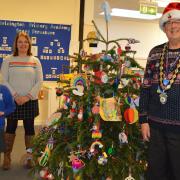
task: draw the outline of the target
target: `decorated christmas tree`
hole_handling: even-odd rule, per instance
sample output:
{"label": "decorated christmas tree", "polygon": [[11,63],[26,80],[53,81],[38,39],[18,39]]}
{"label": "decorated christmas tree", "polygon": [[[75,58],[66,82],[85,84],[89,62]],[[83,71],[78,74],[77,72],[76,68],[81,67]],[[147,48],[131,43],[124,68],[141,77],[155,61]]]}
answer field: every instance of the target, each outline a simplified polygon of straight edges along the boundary
{"label": "decorated christmas tree", "polygon": [[[61,75],[59,80],[56,94],[59,99],[59,109],[49,118],[49,122],[46,126],[42,128],[34,140],[33,154],[34,164],[33,173],[44,179],[52,179],[59,180],[66,179],[93,180],[110,179],[114,180],[135,179],[137,180],[142,179],[146,167],[145,154],[145,146],[141,138],[138,121],[139,90],[141,82],[143,69],[134,59],[135,51],[131,49],[131,44],[139,42],[137,40],[129,38],[123,38],[115,40],[108,40],[108,15],[106,18],[107,38],[104,38],[94,21],[93,22],[96,31],[97,37],[88,37],[88,41],[92,43],[96,41],[105,44],[106,49],[97,54],[88,54],[83,50],[78,53],[71,56],[71,62],[75,62],[71,68],[71,74]],[[124,49],[120,46],[121,41],[128,42]],[[112,44],[116,45],[111,48],[108,47]]]}

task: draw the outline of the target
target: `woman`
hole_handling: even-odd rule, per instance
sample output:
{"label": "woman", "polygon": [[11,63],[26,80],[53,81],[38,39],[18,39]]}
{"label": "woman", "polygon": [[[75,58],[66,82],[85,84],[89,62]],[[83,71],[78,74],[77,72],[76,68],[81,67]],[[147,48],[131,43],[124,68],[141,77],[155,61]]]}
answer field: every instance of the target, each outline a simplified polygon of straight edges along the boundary
{"label": "woman", "polygon": [[[42,71],[42,67],[40,62],[38,58],[32,56],[31,49],[31,41],[29,36],[24,32],[19,32],[15,38],[13,50],[13,54],[9,56],[3,61],[1,69],[4,83],[10,90],[14,98],[16,105],[16,110],[11,114],[7,117],[7,124],[5,136],[6,150],[4,156],[3,169],[6,170],[10,169],[11,163],[11,154],[15,138],[16,128],[17,128],[18,120],[23,120],[23,122],[25,133],[25,144],[27,152],[31,152],[31,140],[35,133],[34,126],[34,121],[35,117],[39,115],[38,100],[38,93],[41,87],[43,79]],[[30,162],[26,164],[28,167],[31,166]]]}

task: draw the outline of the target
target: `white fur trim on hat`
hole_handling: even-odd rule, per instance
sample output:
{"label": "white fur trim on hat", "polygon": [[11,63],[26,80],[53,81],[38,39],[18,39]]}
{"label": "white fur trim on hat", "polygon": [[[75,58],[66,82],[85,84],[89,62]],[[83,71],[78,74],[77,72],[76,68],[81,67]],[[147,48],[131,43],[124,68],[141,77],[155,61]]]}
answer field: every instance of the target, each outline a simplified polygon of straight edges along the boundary
{"label": "white fur trim on hat", "polygon": [[162,16],[159,21],[159,25],[162,30],[163,30],[164,24],[168,21],[172,19],[180,19],[180,10],[172,10],[170,11],[169,11],[162,15]]}

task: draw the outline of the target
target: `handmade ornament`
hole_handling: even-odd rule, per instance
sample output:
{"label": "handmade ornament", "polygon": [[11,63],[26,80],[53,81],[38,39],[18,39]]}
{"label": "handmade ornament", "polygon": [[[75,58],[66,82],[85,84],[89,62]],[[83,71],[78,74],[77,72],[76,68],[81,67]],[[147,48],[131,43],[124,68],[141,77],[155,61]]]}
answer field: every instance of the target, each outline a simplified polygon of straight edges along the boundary
{"label": "handmade ornament", "polygon": [[99,37],[98,33],[95,31],[90,31],[87,36],[87,40],[89,43],[89,47],[97,47],[98,41],[97,40]]}
{"label": "handmade ornament", "polygon": [[103,73],[103,72],[99,70],[100,71],[94,71],[94,77],[95,75],[94,80],[94,82],[97,84],[102,84],[101,78]]}
{"label": "handmade ornament", "polygon": [[100,114],[101,118],[105,121],[121,121],[122,119],[120,111],[120,106],[117,102],[116,98],[115,97],[107,98],[100,97]]}
{"label": "handmade ornament", "polygon": [[59,109],[68,109],[68,108],[70,105],[70,99],[68,95],[62,95],[61,97],[60,95],[59,102]]}
{"label": "handmade ornament", "polygon": [[118,55],[121,55],[123,51],[122,51],[121,47],[118,47],[117,51]]}
{"label": "handmade ornament", "polygon": [[123,78],[121,78],[122,85],[124,86],[124,87],[128,85],[129,81],[129,79]]}
{"label": "handmade ornament", "polygon": [[74,75],[74,76],[71,80],[71,84],[72,88],[74,88],[72,92],[74,92],[72,93],[79,96],[83,96],[84,94],[84,89],[86,86],[86,76],[81,74],[76,74],[78,75]]}
{"label": "handmade ornament", "polygon": [[87,51],[86,53],[84,49],[81,49],[79,54],[80,54],[81,57],[86,57],[87,55]]}
{"label": "handmade ornament", "polygon": [[103,62],[112,62],[113,61],[113,57],[112,59],[111,55],[107,54],[103,54],[105,55],[101,56],[101,58]]}
{"label": "handmade ornament", "polygon": [[98,146],[101,150],[103,148],[103,144],[99,141],[96,141],[92,143],[90,147],[90,151],[92,154],[95,150],[95,147]]}
{"label": "handmade ornament", "polygon": [[109,149],[108,147],[108,154],[110,155],[114,155],[115,154],[115,150],[113,144],[112,145]]}
{"label": "handmade ornament", "polygon": [[43,169],[41,170],[40,170],[39,174],[41,178],[46,179],[47,179],[47,176],[49,173],[47,169]]}
{"label": "handmade ornament", "polygon": [[132,124],[136,122],[137,122],[138,118],[138,113],[137,109],[133,108],[130,108],[126,109],[124,113],[124,117],[127,123]]}
{"label": "handmade ornament", "polygon": [[111,9],[108,2],[106,1],[103,2],[101,7],[104,12],[104,16],[107,23],[108,20],[109,22],[111,18]]}
{"label": "handmade ornament", "polygon": [[48,162],[51,152],[51,151],[53,148],[53,138],[51,137],[48,141],[47,145],[46,146],[45,150],[42,155],[39,159],[39,165],[43,167],[45,167]]}
{"label": "handmade ornament", "polygon": [[124,179],[126,180],[135,180],[131,175],[130,173],[129,176]]}
{"label": "handmade ornament", "polygon": [[103,152],[102,156],[99,156],[98,159],[98,164],[103,165],[105,165],[107,162],[108,161],[106,152]]}
{"label": "handmade ornament", "polygon": [[72,106],[70,110],[70,118],[73,118],[76,114],[77,113],[76,106],[76,102],[74,100],[72,103]]}
{"label": "handmade ornament", "polygon": [[95,114],[99,114],[100,106],[99,108],[99,103],[95,103],[95,104],[92,109],[92,113]]}
{"label": "handmade ornament", "polygon": [[76,173],[85,166],[85,163],[77,157],[76,156],[73,160],[72,158],[72,164],[73,172]]}
{"label": "handmade ornament", "polygon": [[109,78],[108,78],[107,74],[103,72],[101,76],[101,82],[106,83],[107,83]]}
{"label": "handmade ornament", "polygon": [[122,133],[119,133],[119,138],[120,144],[127,144],[128,143],[128,139],[126,134],[124,132],[120,132]]}
{"label": "handmade ornament", "polygon": [[102,132],[100,131],[100,127],[99,123],[98,123],[94,125],[92,129],[92,138],[95,139],[100,139],[102,136]]}
{"label": "handmade ornament", "polygon": [[50,173],[49,172],[47,168],[43,169],[39,172],[39,174],[42,179],[49,180],[54,180],[54,176]]}
{"label": "handmade ornament", "polygon": [[78,121],[82,121],[83,119],[83,108],[80,108],[78,115]]}
{"label": "handmade ornament", "polygon": [[79,85],[76,85],[76,89],[75,89],[71,92],[74,92],[72,93],[79,96],[83,96],[84,94],[84,86],[80,85],[82,84],[77,84]]}
{"label": "handmade ornament", "polygon": [[124,64],[124,66],[128,68],[131,67],[131,62],[128,60],[126,60]]}
{"label": "handmade ornament", "polygon": [[58,173],[57,173],[60,178],[61,175],[61,180],[64,180],[64,176],[63,169],[64,164],[62,160],[59,164]]}

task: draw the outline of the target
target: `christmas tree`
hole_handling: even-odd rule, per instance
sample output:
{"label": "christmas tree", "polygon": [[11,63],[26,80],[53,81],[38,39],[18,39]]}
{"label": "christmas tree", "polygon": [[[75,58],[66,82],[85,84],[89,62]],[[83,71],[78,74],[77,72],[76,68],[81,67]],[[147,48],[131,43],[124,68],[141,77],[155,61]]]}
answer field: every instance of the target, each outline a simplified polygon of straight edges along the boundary
{"label": "christmas tree", "polygon": [[[139,91],[143,69],[134,59],[135,51],[131,49],[131,44],[139,42],[137,40],[129,38],[123,38],[115,40],[108,40],[108,20],[106,17],[107,38],[104,38],[93,20],[97,35],[99,36],[85,39],[92,43],[95,41],[106,44],[106,49],[98,54],[87,54],[83,50],[78,53],[71,56],[71,61],[75,62],[71,70],[72,74],[68,75],[61,75],[58,82],[57,93],[59,100],[59,108],[49,119],[49,124],[42,128],[34,140],[33,153],[34,165],[33,172],[43,179],[53,179],[57,180],[68,179],[94,180],[109,179],[115,180],[134,179],[138,180],[142,178],[146,167],[144,144],[141,138],[138,121],[138,111]],[[123,50],[120,45],[120,41],[127,41],[127,44]],[[109,44],[114,44],[115,46],[109,49]]]}

